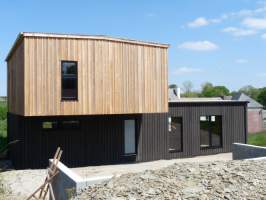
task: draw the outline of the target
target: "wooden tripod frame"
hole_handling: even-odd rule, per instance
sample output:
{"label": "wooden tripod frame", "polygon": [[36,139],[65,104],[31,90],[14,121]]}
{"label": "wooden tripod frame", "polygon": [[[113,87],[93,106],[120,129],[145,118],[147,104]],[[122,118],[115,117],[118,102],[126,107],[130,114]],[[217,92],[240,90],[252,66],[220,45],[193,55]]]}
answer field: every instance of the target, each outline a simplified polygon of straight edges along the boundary
{"label": "wooden tripod frame", "polygon": [[51,199],[54,200],[56,200],[55,199],[51,183],[52,183],[54,177],[58,174],[58,170],[57,168],[58,162],[59,162],[63,151],[58,147],[55,154],[52,162],[47,169],[47,175],[43,184],[35,190],[35,192],[30,195],[27,199],[28,200],[33,199],[31,198],[38,200],[45,200],[47,194],[49,189]]}

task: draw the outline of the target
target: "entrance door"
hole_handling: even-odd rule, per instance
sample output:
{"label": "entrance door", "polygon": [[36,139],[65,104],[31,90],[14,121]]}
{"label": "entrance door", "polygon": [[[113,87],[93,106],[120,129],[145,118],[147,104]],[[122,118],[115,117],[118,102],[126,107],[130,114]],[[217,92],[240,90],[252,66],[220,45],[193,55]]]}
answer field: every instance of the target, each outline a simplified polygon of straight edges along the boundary
{"label": "entrance door", "polygon": [[182,131],[183,133],[182,126],[182,117],[169,117],[169,137],[169,151],[172,152],[181,152],[183,149],[183,138]]}

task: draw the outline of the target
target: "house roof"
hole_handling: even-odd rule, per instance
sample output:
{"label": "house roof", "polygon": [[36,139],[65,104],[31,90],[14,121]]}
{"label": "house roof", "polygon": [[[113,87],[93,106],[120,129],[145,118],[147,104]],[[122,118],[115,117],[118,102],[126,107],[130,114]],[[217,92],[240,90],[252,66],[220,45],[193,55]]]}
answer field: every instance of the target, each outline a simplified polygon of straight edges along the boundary
{"label": "house roof", "polygon": [[247,95],[243,93],[239,93],[235,94],[232,98],[232,100],[244,101],[248,101],[249,102],[248,104],[248,108],[263,108],[263,105],[262,105],[258,102],[252,98]]}
{"label": "house roof", "polygon": [[101,40],[110,41],[127,43],[141,45],[159,47],[163,48],[167,48],[171,45],[167,44],[153,42],[149,42],[124,38],[119,38],[102,35],[92,35],[72,34],[67,34],[49,33],[29,32],[22,32],[18,34],[17,38],[14,43],[8,54],[6,58],[6,62],[7,61],[12,53],[16,48],[17,44],[20,42],[23,37],[33,37],[52,38],[59,38],[78,39],[86,39]]}
{"label": "house roof", "polygon": [[220,97],[184,97],[178,98],[176,93],[174,89],[169,88],[168,91],[168,102],[171,103],[205,103],[213,103],[211,102],[218,103],[222,103],[229,102],[227,103],[238,102],[248,102],[244,100],[234,100],[228,99],[226,100]]}

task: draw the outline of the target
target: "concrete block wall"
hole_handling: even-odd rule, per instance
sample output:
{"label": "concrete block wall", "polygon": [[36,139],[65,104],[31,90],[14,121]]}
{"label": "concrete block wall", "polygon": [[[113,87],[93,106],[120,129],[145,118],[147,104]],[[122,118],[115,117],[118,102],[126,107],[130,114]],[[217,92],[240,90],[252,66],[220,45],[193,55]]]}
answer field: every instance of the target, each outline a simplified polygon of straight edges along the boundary
{"label": "concrete block wall", "polygon": [[[56,200],[65,200],[69,199],[72,195],[74,195],[84,188],[89,186],[110,180],[113,177],[111,176],[92,177],[90,178],[84,179],[75,173],[69,168],[62,163],[60,161],[58,164],[58,168],[59,172],[55,177],[53,180],[52,185],[53,190],[54,194]],[[52,160],[52,159],[48,160],[51,164]]]}
{"label": "concrete block wall", "polygon": [[233,160],[251,159],[253,158],[266,157],[266,147],[263,147],[252,145],[238,143],[234,143],[232,149],[233,156]]}

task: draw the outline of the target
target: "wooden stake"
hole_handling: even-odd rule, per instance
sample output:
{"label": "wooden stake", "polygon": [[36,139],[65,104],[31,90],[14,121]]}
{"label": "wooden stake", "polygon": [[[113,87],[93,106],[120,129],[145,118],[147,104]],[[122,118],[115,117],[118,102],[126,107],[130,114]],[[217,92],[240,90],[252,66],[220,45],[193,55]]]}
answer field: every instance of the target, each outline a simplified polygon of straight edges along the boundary
{"label": "wooden stake", "polygon": [[[30,195],[27,199],[28,200],[29,200],[32,198],[36,199],[37,200],[45,200],[47,194],[49,189],[52,200],[55,200],[54,194],[51,183],[52,183],[54,177],[59,173],[58,170],[57,166],[61,158],[62,154],[63,151],[58,147],[55,154],[52,162],[47,169],[47,175],[43,184],[35,190],[35,192]],[[35,196],[39,193],[38,197]]]}

